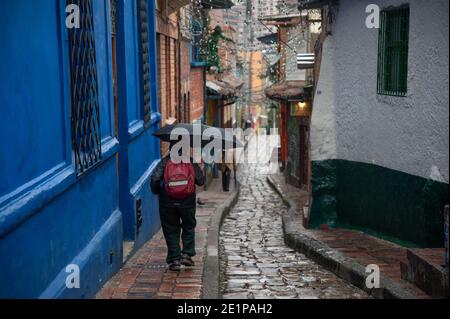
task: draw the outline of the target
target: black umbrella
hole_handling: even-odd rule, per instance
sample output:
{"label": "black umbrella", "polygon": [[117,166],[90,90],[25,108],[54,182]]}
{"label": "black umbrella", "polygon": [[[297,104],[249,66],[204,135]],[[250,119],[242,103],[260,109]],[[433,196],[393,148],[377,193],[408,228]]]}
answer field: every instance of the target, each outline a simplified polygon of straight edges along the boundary
{"label": "black umbrella", "polygon": [[[243,148],[244,146],[238,139],[234,134],[226,134],[226,130],[222,128],[213,127],[201,124],[183,124],[169,125],[162,128],[158,131],[153,134],[157,138],[165,142],[171,142],[173,137],[177,142],[179,138],[185,135],[189,135],[191,139],[191,146],[194,146],[194,140],[197,139],[201,142],[201,146],[204,147],[211,142],[214,138],[220,137],[222,140],[222,145],[223,149]],[[203,136],[210,136],[210,139],[204,139]]]}

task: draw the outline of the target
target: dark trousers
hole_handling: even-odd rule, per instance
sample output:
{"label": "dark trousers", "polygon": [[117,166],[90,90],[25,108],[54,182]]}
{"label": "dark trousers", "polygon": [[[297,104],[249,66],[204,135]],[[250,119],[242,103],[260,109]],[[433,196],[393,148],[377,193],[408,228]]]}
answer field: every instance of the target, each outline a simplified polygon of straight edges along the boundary
{"label": "dark trousers", "polygon": [[[165,238],[168,249],[167,262],[168,263],[181,259],[183,253],[192,257],[196,255],[195,246],[195,230],[197,222],[196,221],[196,208],[176,208],[160,207],[160,215],[163,233]],[[180,248],[180,235],[183,245],[183,249]]]}

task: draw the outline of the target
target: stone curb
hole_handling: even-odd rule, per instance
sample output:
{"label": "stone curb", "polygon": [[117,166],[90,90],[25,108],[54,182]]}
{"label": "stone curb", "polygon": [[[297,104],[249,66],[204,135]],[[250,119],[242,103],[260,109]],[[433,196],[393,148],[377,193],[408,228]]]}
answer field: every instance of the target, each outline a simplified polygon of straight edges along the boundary
{"label": "stone curb", "polygon": [[204,264],[204,268],[202,280],[203,280],[203,284],[202,299],[219,299],[220,295],[219,283],[220,281],[220,272],[219,249],[219,235],[220,229],[225,218],[229,212],[234,206],[238,200],[240,191],[240,184],[237,183],[236,189],[225,202],[216,209],[211,219],[207,234],[207,249]]}
{"label": "stone curb", "polygon": [[273,189],[278,193],[289,208],[288,213],[282,217],[283,225],[283,230],[286,244],[291,248],[296,250],[304,255],[353,285],[363,290],[376,299],[416,299],[417,297],[396,282],[381,273],[380,280],[380,289],[368,289],[365,283],[367,275],[365,271],[365,267],[351,258],[345,256],[337,250],[331,248],[322,242],[303,233],[303,226],[299,227],[295,225],[295,216],[297,212],[296,204],[289,198],[283,192],[277,183],[270,176],[266,179]]}

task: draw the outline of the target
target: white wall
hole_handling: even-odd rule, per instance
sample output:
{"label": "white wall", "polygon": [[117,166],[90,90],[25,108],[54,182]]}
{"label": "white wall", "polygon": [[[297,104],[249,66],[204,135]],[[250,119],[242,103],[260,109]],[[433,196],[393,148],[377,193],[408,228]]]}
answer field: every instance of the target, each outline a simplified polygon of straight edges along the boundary
{"label": "white wall", "polygon": [[336,139],[336,125],[335,96],[336,92],[335,87],[336,81],[332,56],[333,57],[335,48],[334,42],[327,39],[323,45],[323,56],[321,66],[321,72],[316,91],[311,123],[311,157],[313,161],[317,161],[337,158]]}
{"label": "white wall", "polygon": [[[355,0],[341,0],[336,19],[331,27],[332,35],[328,37],[324,45],[324,53],[313,113],[311,139],[313,160],[319,160],[336,158],[367,163],[371,163],[423,177],[431,177],[448,183],[449,177],[449,88],[448,63],[449,57],[448,0],[371,0],[367,1]],[[410,3],[410,21],[408,83],[408,97],[389,97],[376,94],[377,75],[378,30],[365,28],[366,6],[375,2],[382,8],[392,5],[396,6],[406,3]],[[334,118],[335,128],[329,123]]]}

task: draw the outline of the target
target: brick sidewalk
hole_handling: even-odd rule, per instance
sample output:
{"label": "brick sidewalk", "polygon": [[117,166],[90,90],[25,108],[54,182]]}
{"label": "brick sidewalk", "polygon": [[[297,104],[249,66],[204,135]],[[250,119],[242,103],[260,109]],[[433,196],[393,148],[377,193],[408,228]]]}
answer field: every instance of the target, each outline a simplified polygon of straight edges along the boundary
{"label": "brick sidewalk", "polygon": [[207,203],[197,208],[196,250],[198,255],[194,258],[196,267],[185,269],[178,273],[168,271],[165,259],[167,250],[162,231],[158,233],[127,261],[118,274],[108,281],[97,295],[96,299],[197,299],[202,298],[204,262],[206,251],[207,233],[213,214],[222,203],[232,195],[232,191],[228,193],[221,193],[220,180],[215,180],[208,191],[202,192],[197,196]]}
{"label": "brick sidewalk", "polygon": [[[300,210],[298,214],[297,222],[295,222],[296,227],[304,234],[322,242],[346,256],[356,261],[365,267],[370,264],[378,264],[382,273],[399,284],[418,298],[429,298],[429,296],[415,286],[401,278],[401,262],[407,262],[407,248],[398,245],[384,240],[379,239],[361,232],[344,229],[327,229],[317,230],[305,229],[303,226],[303,212]],[[285,180],[282,174],[275,174],[270,177],[285,195],[299,207],[303,207],[308,200],[308,193],[285,183]]]}

